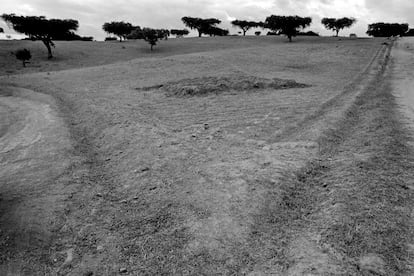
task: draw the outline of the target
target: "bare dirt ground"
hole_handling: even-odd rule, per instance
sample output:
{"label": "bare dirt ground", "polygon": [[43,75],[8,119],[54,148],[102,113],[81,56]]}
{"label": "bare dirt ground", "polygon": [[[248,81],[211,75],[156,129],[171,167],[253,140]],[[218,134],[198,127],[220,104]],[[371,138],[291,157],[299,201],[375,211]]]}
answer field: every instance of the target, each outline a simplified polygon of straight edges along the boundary
{"label": "bare dirt ground", "polygon": [[[217,275],[398,275],[409,272],[410,219],[412,200],[407,182],[413,175],[408,135],[390,88],[392,80],[389,58],[392,42],[381,39],[341,40],[333,38],[298,38],[298,42],[290,44],[279,38],[257,38],[260,43],[250,38],[234,49],[234,38],[177,41],[170,55],[167,46],[156,56],[144,57],[144,49],[133,59],[123,56],[124,62],[103,65],[94,54],[85,58],[92,67],[79,68],[81,57],[67,62],[67,71],[61,63],[55,72],[45,61],[39,61],[40,73],[2,71],[0,104],[1,194],[1,273],[8,275],[58,274],[63,275]],[[210,49],[196,50],[207,40]],[[71,47],[73,52],[84,44]]]}

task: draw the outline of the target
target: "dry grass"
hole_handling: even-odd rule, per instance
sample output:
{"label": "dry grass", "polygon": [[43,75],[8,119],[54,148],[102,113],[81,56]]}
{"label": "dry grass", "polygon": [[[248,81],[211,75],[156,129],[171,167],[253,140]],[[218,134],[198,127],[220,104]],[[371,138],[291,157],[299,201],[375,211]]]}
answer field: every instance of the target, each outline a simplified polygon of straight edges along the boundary
{"label": "dry grass", "polygon": [[[41,41],[0,41],[0,75],[20,74],[81,68],[101,65],[122,62],[137,58],[157,58],[178,55],[211,51],[211,49],[219,50],[243,48],[254,46],[265,46],[275,43],[275,39],[262,38],[258,39],[253,38],[243,39],[236,37],[230,37],[228,38],[220,38],[202,39],[194,38],[172,39],[165,41],[160,41],[158,45],[151,52],[147,43],[142,40],[121,42],[115,41],[108,42],[56,41],[56,47],[52,49],[54,58],[50,60],[47,59],[47,52],[45,47]],[[26,68],[23,68],[20,61],[18,61],[12,53],[21,48],[30,49],[32,58]],[[276,40],[276,43],[282,43],[282,40]]]}
{"label": "dry grass", "polygon": [[[62,272],[78,275],[91,272],[97,275],[117,274],[120,267],[126,267],[129,274],[216,274],[239,275],[251,273],[285,275],[301,260],[319,255],[312,251],[306,256],[292,249],[307,246],[307,236],[320,237],[318,243],[344,274],[358,274],[371,255],[388,262],[384,267],[389,274],[404,270],[403,247],[405,225],[401,224],[408,201],[402,182],[407,180],[410,165],[403,162],[409,158],[405,150],[404,134],[386,87],[377,87],[382,73],[355,99],[363,83],[360,76],[368,76],[364,69],[384,40],[339,40],[332,38],[302,38],[291,45],[281,38],[254,37],[244,40],[232,37],[216,39],[195,39],[161,42],[158,53],[149,58],[144,49],[134,52],[129,43],[101,44],[109,47],[84,56],[88,66],[114,62],[109,53],[126,62],[96,67],[47,73],[27,74],[0,77],[1,81],[51,95],[58,101],[60,115],[65,119],[77,154],[88,160],[79,165],[80,177],[67,177],[74,173],[68,170],[66,180],[79,188],[62,205],[67,210],[60,218],[63,228],[58,230],[50,255],[58,257],[54,264],[45,258],[34,264],[55,270],[64,260],[64,249],[74,248],[75,257],[71,267],[65,267]],[[207,80],[205,97],[168,97],[168,93],[186,94],[185,86],[202,87]],[[64,59],[56,69],[79,68],[81,52],[75,45],[73,60]],[[274,88],[272,78],[297,80],[291,89],[272,89],[281,87],[279,81]],[[335,271],[313,262],[322,275]],[[250,76],[247,82],[222,76]],[[259,85],[260,93],[238,91],[245,89],[254,91]],[[43,62],[39,71],[51,69]],[[392,244],[398,234],[403,242]],[[396,175],[406,168],[402,178]],[[170,86],[172,92],[161,90]],[[122,50],[130,53],[123,57]],[[310,85],[303,88],[298,83]]]}
{"label": "dry grass", "polygon": [[[277,213],[266,213],[270,224],[289,225],[288,229],[282,226],[282,230],[295,239],[306,234],[317,241],[318,250],[329,256],[334,268],[326,270],[322,267],[306,267],[308,273],[345,273],[349,275],[400,275],[405,273],[407,268],[407,245],[411,238],[409,228],[412,197],[407,183],[414,177],[414,161],[412,149],[408,145],[410,139],[398,113],[394,97],[391,95],[386,65],[384,64],[376,76],[348,109],[345,116],[319,138],[320,151],[317,157],[297,173],[295,178],[287,177],[282,200]],[[286,258],[284,264],[287,268],[293,266],[298,260]],[[379,82],[384,76],[387,81]]]}
{"label": "dry grass", "polygon": [[204,96],[212,94],[216,95],[225,92],[235,93],[239,94],[245,92],[253,92],[265,89],[279,90],[283,89],[302,88],[309,87],[309,85],[298,83],[293,80],[287,80],[275,78],[273,79],[268,79],[251,76],[239,75],[235,75],[231,76],[203,77],[189,79],[184,79],[150,87],[137,88],[137,90],[147,91],[149,90],[160,89],[166,92],[168,96],[186,97],[191,96]]}

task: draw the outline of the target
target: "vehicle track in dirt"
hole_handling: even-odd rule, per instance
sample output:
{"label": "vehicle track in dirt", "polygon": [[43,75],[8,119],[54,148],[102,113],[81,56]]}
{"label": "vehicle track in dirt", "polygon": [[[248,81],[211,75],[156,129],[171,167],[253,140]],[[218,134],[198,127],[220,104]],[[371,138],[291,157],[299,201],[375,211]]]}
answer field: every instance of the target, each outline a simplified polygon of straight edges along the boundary
{"label": "vehicle track in dirt", "polygon": [[[407,37],[397,42],[392,52],[392,58],[391,63],[393,71],[392,72],[392,82],[391,82],[393,94],[395,95],[400,110],[404,115],[403,121],[406,122],[410,137],[408,141],[412,149],[414,146],[414,95],[413,90],[414,78],[412,74],[414,57],[414,43],[413,39]],[[405,275],[410,275],[414,274],[414,208],[411,208],[410,221],[410,237],[408,240],[407,250],[409,255],[408,262],[408,268]],[[413,198],[413,192],[414,186],[412,181],[407,183],[408,191]]]}
{"label": "vehicle track in dirt", "polygon": [[[156,59],[86,69],[9,77],[6,81],[12,85],[21,85],[54,96],[68,128],[75,152],[85,158],[79,177],[72,182],[77,188],[66,203],[66,211],[57,234],[60,239],[56,244],[62,253],[52,252],[51,256],[57,256],[57,262],[48,266],[61,274],[78,275],[92,273],[99,275],[112,275],[125,266],[130,274],[279,274],[294,273],[294,269],[305,269],[316,260],[300,258],[309,255],[324,257],[315,250],[303,224],[306,220],[297,210],[306,206],[295,205],[303,196],[303,204],[311,200],[297,181],[299,172],[322,151],[317,137],[340,121],[364,85],[365,77],[371,81],[371,70],[381,59],[376,50],[383,46],[359,42],[362,46],[356,49],[346,45],[314,47],[304,56],[303,51],[287,45],[270,48],[269,53],[280,55],[279,47],[293,56],[296,63],[292,65],[293,59],[284,59],[280,56],[270,59],[264,48],[256,52],[254,58],[248,55],[252,49],[215,52]],[[241,77],[254,74],[259,67],[265,78],[294,79],[310,87],[283,90],[263,89],[259,91],[227,91],[221,94],[202,97],[176,98],[157,90],[137,91],[136,87],[149,87],[185,77],[220,76],[224,74]],[[298,245],[309,244],[310,251],[298,251]],[[345,63],[340,59],[344,56],[348,58]]]}

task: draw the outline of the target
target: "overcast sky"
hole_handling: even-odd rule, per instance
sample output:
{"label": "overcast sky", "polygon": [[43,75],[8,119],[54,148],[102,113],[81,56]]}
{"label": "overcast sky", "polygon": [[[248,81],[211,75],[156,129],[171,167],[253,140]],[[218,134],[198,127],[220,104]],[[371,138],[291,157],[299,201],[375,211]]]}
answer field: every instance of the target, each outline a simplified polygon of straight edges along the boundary
{"label": "overcast sky", "polygon": [[[414,0],[253,0],[134,0],[2,0],[0,13],[14,13],[20,15],[43,15],[49,18],[72,19],[78,19],[80,26],[78,31],[79,35],[92,36],[99,40],[103,39],[106,35],[102,30],[103,23],[113,21],[125,21],[142,27],[165,28],[185,28],[180,19],[184,16],[201,17],[214,17],[222,20],[220,27],[229,29],[231,33],[237,33],[237,29],[232,27],[229,21],[236,19],[243,19],[259,21],[264,21],[266,17],[272,14],[279,15],[288,15],[311,16],[314,22],[307,30],[315,31],[323,35],[331,35],[320,23],[322,17],[354,17],[359,21],[351,29],[347,29],[340,34],[347,35],[351,33],[356,33],[360,36],[364,35],[368,24],[381,21],[388,22],[408,23],[414,28]],[[4,28],[6,33],[11,32],[1,20],[0,27]]]}

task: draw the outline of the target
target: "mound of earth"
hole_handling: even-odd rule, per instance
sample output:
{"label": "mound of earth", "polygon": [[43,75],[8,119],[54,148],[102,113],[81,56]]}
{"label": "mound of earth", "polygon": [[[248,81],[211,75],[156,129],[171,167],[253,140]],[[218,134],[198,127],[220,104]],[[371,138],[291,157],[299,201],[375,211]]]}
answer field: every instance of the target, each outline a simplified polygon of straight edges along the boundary
{"label": "mound of earth", "polygon": [[152,89],[157,88],[166,92],[168,96],[176,96],[180,97],[191,96],[197,96],[213,94],[218,94],[227,91],[247,91],[267,89],[278,89],[301,88],[307,87],[310,85],[299,83],[294,80],[282,79],[277,78],[269,79],[252,76],[211,76],[209,77],[201,77],[188,79],[184,79],[177,81],[169,82],[165,84],[152,87]]}

